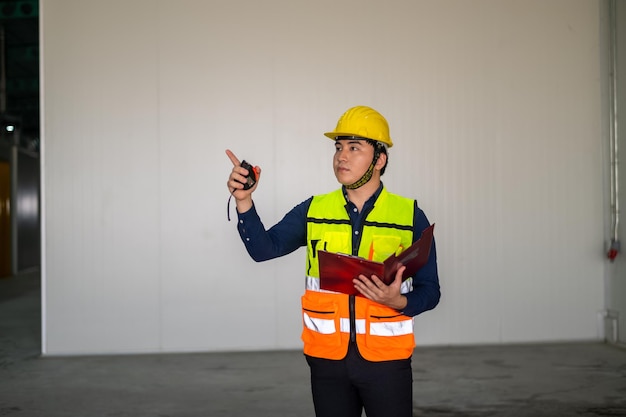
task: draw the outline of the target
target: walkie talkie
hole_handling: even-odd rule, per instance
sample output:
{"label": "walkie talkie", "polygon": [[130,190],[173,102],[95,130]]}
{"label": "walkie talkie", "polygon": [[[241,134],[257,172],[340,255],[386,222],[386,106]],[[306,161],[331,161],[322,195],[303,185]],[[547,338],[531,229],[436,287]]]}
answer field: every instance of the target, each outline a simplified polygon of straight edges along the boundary
{"label": "walkie talkie", "polygon": [[248,170],[248,174],[246,178],[246,182],[244,183],[243,184],[243,190],[247,190],[253,187],[256,182],[257,178],[256,173],[254,170],[253,166],[248,163],[244,160],[243,159],[240,166]]}
{"label": "walkie talkie", "polygon": [[[244,183],[243,183],[243,190],[247,190],[251,188],[256,184],[257,178],[257,174],[253,166],[244,160],[240,163],[240,166],[248,170],[248,174]],[[233,189],[227,203],[227,217],[230,222],[230,211],[229,209],[231,197],[232,199],[232,193],[236,190]]]}

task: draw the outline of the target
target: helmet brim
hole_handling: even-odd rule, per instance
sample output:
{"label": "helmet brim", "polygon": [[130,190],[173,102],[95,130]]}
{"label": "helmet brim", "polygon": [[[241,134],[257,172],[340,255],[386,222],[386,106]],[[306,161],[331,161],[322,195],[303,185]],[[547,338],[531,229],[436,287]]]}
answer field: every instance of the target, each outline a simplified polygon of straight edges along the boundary
{"label": "helmet brim", "polygon": [[337,137],[362,137],[363,139],[367,139],[382,143],[388,148],[392,147],[393,146],[393,142],[389,138],[389,142],[373,138],[366,137],[347,132],[339,132],[336,131],[332,132],[328,132],[324,133],[324,137],[325,136],[332,140],[336,140]]}

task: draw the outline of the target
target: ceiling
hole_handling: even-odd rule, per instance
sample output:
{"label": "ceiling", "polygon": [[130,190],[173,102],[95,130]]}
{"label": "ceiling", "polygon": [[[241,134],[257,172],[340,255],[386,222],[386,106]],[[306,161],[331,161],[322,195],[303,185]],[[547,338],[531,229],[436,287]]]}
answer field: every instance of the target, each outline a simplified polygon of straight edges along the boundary
{"label": "ceiling", "polygon": [[[0,51],[4,48],[4,72],[6,83],[6,94],[3,98],[0,88],[0,111],[10,116],[18,118],[21,122],[21,136],[38,139],[40,134],[39,107],[39,0],[0,0],[0,34],[4,31],[4,47],[0,44]],[[2,103],[6,100],[6,107],[2,109]],[[0,81],[3,74],[0,67]]]}

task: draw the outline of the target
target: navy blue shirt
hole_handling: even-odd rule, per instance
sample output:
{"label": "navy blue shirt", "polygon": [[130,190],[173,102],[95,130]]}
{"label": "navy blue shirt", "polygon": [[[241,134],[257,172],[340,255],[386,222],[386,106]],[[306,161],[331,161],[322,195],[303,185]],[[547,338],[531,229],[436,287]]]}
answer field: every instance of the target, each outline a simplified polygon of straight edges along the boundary
{"label": "navy blue shirt", "polygon": [[[238,213],[238,230],[246,249],[253,260],[260,262],[286,255],[306,245],[307,213],[313,196],[293,208],[277,224],[266,230],[254,206],[245,213]],[[414,316],[434,308],[438,304],[440,297],[440,289],[437,268],[435,243],[434,239],[427,264],[418,271],[413,278],[413,289],[410,293],[404,294],[407,298],[407,305],[401,312],[408,316]],[[353,253],[357,253],[364,221],[371,210],[383,187],[382,182],[380,187],[364,205],[360,213],[354,204],[349,201],[344,186],[343,191],[346,201],[346,210],[349,215],[353,231],[352,236]],[[430,224],[424,212],[415,203],[413,241],[419,239],[423,230],[427,228]]]}

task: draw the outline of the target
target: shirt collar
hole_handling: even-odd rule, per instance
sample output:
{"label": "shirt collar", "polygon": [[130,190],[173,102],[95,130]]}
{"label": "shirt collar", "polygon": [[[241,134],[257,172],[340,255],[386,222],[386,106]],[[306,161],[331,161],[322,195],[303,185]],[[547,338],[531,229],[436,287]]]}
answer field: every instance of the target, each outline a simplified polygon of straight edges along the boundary
{"label": "shirt collar", "polygon": [[[381,181],[378,188],[372,195],[365,203],[363,207],[363,209],[365,209],[373,206],[375,201],[377,200],[384,186],[382,182],[383,181]],[[351,205],[354,203],[350,202],[350,201],[348,197],[347,190],[344,185],[343,187],[342,185],[342,191],[347,204]]]}

